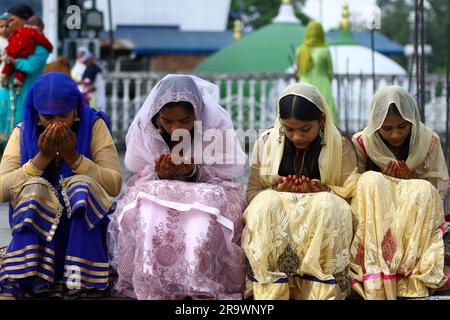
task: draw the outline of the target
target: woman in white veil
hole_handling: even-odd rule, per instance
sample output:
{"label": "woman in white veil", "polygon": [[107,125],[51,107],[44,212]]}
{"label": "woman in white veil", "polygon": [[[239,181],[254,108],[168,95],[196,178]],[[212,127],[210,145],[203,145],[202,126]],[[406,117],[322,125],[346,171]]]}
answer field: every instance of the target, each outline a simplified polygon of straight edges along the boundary
{"label": "woman in white veil", "polygon": [[[112,264],[119,275],[112,293],[140,299],[182,299],[188,297],[195,299],[242,299],[245,274],[245,256],[239,245],[242,228],[242,213],[246,205],[243,188],[234,180],[244,173],[246,157],[237,140],[230,117],[218,103],[219,95],[218,87],[197,77],[184,75],[168,75],[154,87],[131,125],[126,137],[125,166],[133,173],[123,194],[120,198],[109,228],[109,244]],[[183,138],[182,143],[188,146],[181,151],[173,140],[177,132],[186,133],[189,139]],[[167,160],[167,154],[172,154],[172,160]]]}

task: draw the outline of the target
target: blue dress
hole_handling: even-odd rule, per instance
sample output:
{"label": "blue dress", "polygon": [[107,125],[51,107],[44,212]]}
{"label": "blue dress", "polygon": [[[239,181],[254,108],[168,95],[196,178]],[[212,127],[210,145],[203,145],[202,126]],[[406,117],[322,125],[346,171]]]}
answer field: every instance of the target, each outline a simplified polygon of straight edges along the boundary
{"label": "blue dress", "polygon": [[[24,293],[38,294],[47,292],[56,286],[64,286],[64,293],[79,292],[84,289],[105,290],[109,286],[111,270],[107,255],[106,238],[106,231],[109,220],[107,216],[113,212],[113,199],[98,182],[86,175],[75,175],[70,167],[63,159],[56,156],[41,176],[27,177],[25,182],[10,188],[10,209],[9,220],[12,233],[12,240],[3,259],[0,263],[0,298],[22,298]],[[87,159],[92,159],[91,144],[94,124],[97,120],[105,122],[110,130],[109,120],[105,114],[89,107],[74,83],[68,76],[57,73],[50,73],[37,80],[28,93],[24,105],[24,121],[19,125],[20,133],[20,156],[22,166],[29,162],[39,151],[37,139],[44,129],[38,120],[38,113],[51,114],[65,113],[61,108],[76,108],[80,119],[74,122],[72,129],[77,137],[76,151]]]}

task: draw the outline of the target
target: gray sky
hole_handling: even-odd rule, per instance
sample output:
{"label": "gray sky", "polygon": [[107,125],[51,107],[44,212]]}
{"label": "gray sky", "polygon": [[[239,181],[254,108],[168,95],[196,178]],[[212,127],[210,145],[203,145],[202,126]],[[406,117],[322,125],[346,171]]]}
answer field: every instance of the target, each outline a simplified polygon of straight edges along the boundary
{"label": "gray sky", "polygon": [[[325,31],[338,26],[342,18],[342,5],[348,2],[349,6],[350,15],[353,15],[359,19],[363,17],[367,16],[367,12],[371,5],[375,5],[376,1],[374,0],[307,0],[305,5],[302,9],[303,12],[314,19],[322,22]],[[323,21],[320,20],[321,16],[320,3],[322,3]]]}

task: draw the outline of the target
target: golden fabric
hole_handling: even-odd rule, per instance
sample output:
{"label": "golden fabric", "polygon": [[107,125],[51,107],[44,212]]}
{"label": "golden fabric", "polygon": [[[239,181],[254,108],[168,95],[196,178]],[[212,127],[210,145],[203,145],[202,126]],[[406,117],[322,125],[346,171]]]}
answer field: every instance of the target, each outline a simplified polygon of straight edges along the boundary
{"label": "golden fabric", "polygon": [[[72,169],[75,175],[85,175],[90,177],[100,184],[107,192],[112,197],[117,196],[120,191],[122,182],[120,171],[120,165],[116,149],[112,138],[104,121],[96,121],[93,128],[91,147],[92,161],[81,155],[81,160],[76,162]],[[0,201],[4,202],[11,201],[10,188],[22,184],[30,177],[38,177],[42,175],[43,171],[36,168],[33,164],[31,160],[22,166],[20,155],[20,128],[15,128],[12,133],[4,152],[0,165]]]}
{"label": "golden fabric", "polygon": [[[440,139],[437,133],[433,132],[431,142],[428,151],[424,160],[415,170],[418,178],[427,180],[436,187],[442,199],[445,199],[448,192],[448,173],[446,178],[447,167]],[[352,140],[355,146],[358,162],[358,171],[361,173],[365,172],[368,159],[367,151],[364,148],[360,143],[363,133],[362,131],[355,134]]]}
{"label": "golden fabric", "polygon": [[[245,226],[240,243],[249,261],[253,283],[247,283],[246,297],[253,291],[254,299],[340,299],[345,297],[350,287],[350,280],[348,272],[349,262],[349,248],[352,237],[352,217],[350,205],[341,197],[331,192],[307,193],[289,193],[276,191],[279,176],[278,172],[284,148],[284,136],[279,136],[280,121],[277,117],[274,128],[264,133],[255,144],[252,156],[251,171],[247,191],[247,197],[250,203],[243,215]],[[325,143],[319,157],[319,166],[322,182],[330,186],[333,191],[341,195],[351,195],[356,184],[356,170],[357,162],[352,143],[341,135],[331,121],[331,117],[323,98],[314,87],[304,84],[296,84],[289,86],[280,97],[290,94],[300,95],[314,103],[325,115],[324,137]]]}
{"label": "golden fabric", "polygon": [[[341,135],[342,151],[342,161],[341,176],[337,185],[336,186],[330,185],[329,186],[335,193],[345,198],[351,198],[353,192],[356,184],[357,176],[355,170],[356,170],[357,160],[352,143],[347,139]],[[246,191],[248,202],[252,201],[258,193],[267,189],[276,189],[276,179],[273,180],[273,184],[269,186],[261,181],[260,174],[261,160],[263,156],[264,145],[268,138],[267,134],[263,134],[255,143],[252,155],[252,161],[250,167],[250,174]],[[279,132],[271,131],[271,134],[279,136]],[[350,187],[343,188],[348,185]]]}
{"label": "golden fabric", "polygon": [[[415,170],[424,164],[432,143],[433,131],[424,125],[420,120],[419,110],[413,97],[404,89],[398,86],[387,86],[376,93],[373,98],[366,128],[362,131],[362,137],[363,143],[371,160],[379,167],[383,168],[391,161],[396,160],[395,156],[383,141],[378,131],[382,125],[385,119],[391,104],[394,103],[403,118],[412,124],[408,155],[406,162],[408,168]],[[422,173],[422,178],[435,178],[448,181],[449,177],[447,167],[442,165],[440,160],[438,165],[432,165]]]}
{"label": "golden fabric", "polygon": [[[278,101],[276,111],[277,117],[275,121],[274,127],[262,135],[263,137],[270,132],[264,143],[254,145],[263,150],[254,149],[252,158],[252,165],[256,162],[260,162],[259,173],[261,183],[266,188],[270,187],[277,182],[279,178],[278,174],[280,163],[282,159],[284,148],[285,136],[280,134],[281,122],[279,116],[279,101],[284,97],[288,95],[293,95],[300,96],[310,101],[320,109],[324,115],[324,135],[325,145],[323,145],[319,158],[319,167],[322,183],[329,185],[340,185],[342,166],[342,142],[341,135],[338,130],[333,124],[331,115],[325,100],[318,90],[312,85],[301,83],[296,83],[288,86],[282,93]],[[254,159],[255,155],[258,159]]]}
{"label": "golden fabric", "polygon": [[[331,299],[345,296],[346,290],[350,285],[350,278],[348,277],[349,249],[352,237],[352,227],[351,208],[345,200],[329,192],[302,194],[279,192],[272,190],[266,190],[259,193],[250,204],[244,214],[245,227],[241,241],[241,246],[245,251],[255,278],[258,282],[253,284],[253,294],[255,299],[283,299],[287,298],[316,299]],[[289,296],[282,284],[275,282],[297,275],[314,277],[316,281],[309,281],[308,285],[302,285],[291,280],[293,287]],[[321,283],[320,281],[334,281],[336,275],[341,273],[347,277],[347,284],[343,283],[343,292],[338,294],[338,283],[330,284]]]}
{"label": "golden fabric", "polygon": [[289,277],[288,283],[270,284],[253,283],[253,290],[254,296],[258,297],[258,300],[287,300],[291,299],[300,300],[339,300],[344,298],[339,288],[334,285],[313,282],[296,277]]}
{"label": "golden fabric", "polygon": [[444,245],[440,226],[444,223],[444,214],[441,201],[437,190],[428,182],[424,180],[405,180],[389,177],[377,172],[368,171],[359,178],[352,204],[354,214],[354,221],[355,233],[351,248],[351,272],[354,290],[366,299],[396,299],[396,297],[421,297],[429,295],[429,289],[438,288],[445,284],[447,279],[443,272],[444,266]]}

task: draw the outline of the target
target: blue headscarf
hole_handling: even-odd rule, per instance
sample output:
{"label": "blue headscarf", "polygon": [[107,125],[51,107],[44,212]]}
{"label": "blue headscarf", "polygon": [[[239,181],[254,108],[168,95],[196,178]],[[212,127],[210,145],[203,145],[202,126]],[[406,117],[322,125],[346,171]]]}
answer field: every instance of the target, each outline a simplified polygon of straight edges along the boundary
{"label": "blue headscarf", "polygon": [[[110,122],[107,116],[104,112],[98,112],[94,109],[90,107],[88,102],[83,96],[75,83],[70,77],[65,74],[57,72],[50,72],[39,77],[32,86],[25,97],[23,122],[21,126],[21,163],[23,165],[35,157],[39,150],[38,145],[38,131],[39,113],[46,115],[64,114],[76,108],[80,119],[80,123],[77,132],[77,152],[91,160],[91,147],[92,131],[95,121],[99,118],[103,119],[111,132]],[[67,163],[64,162],[61,173],[64,178],[73,175],[73,173]]]}

